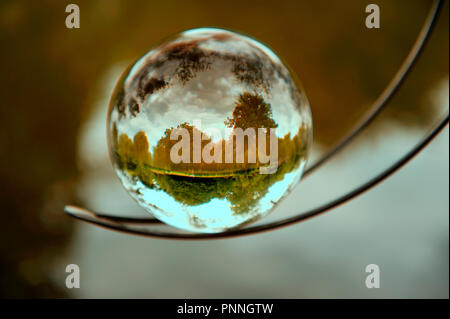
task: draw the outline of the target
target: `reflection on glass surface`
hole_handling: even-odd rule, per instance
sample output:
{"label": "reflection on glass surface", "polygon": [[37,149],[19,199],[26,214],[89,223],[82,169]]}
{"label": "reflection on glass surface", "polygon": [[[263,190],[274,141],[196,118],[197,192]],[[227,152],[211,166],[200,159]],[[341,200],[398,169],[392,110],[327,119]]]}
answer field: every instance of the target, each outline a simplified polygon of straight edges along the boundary
{"label": "reflection on glass surface", "polygon": [[[125,188],[136,201],[156,217],[173,226],[197,232],[220,232],[254,221],[267,214],[299,180],[306,162],[312,138],[312,121],[308,101],[288,70],[270,49],[250,38],[226,30],[205,28],[186,31],[150,51],[126,71],[115,88],[108,113],[108,138],[111,158],[116,172]],[[187,155],[181,163],[174,160],[172,151],[185,137],[172,134],[182,129],[187,133]],[[249,129],[266,133],[252,140],[247,136],[241,148],[236,137],[239,129],[245,132]],[[276,162],[267,163],[266,157],[276,152]],[[275,170],[264,174],[260,173],[268,165]],[[232,161],[226,160],[227,150],[231,150]],[[214,160],[205,160],[205,154],[210,155]],[[196,136],[200,142],[196,149]],[[201,154],[196,160],[196,150]],[[181,148],[179,154],[184,154]]]}

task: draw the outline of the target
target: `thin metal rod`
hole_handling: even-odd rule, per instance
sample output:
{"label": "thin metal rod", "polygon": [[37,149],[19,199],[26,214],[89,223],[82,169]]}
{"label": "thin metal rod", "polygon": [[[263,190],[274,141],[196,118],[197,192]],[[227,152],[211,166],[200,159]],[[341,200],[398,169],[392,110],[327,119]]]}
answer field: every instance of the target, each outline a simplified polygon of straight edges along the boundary
{"label": "thin metal rod", "polygon": [[64,208],[65,212],[69,213],[71,215],[75,214],[80,215],[89,216],[98,219],[100,219],[114,223],[124,223],[145,224],[162,224],[162,222],[157,219],[153,218],[126,217],[110,215],[99,213],[94,212],[87,209],[78,207],[73,205],[66,205]]}
{"label": "thin metal rod", "polygon": [[[283,220],[266,224],[227,232],[212,234],[176,233],[160,232],[134,228],[125,225],[122,223],[148,224],[165,225],[154,218],[135,218],[120,217],[96,213],[86,209],[68,205],[64,209],[66,213],[78,219],[112,230],[149,237],[172,239],[214,239],[234,237],[252,234],[275,229],[297,223],[318,215],[338,206],[352,199],[373,187],[399,169],[416,155],[448,124],[448,115],[413,149],[390,167],[369,181],[356,188],[352,191],[326,204],[311,210]],[[413,47],[397,73],[383,92],[374,103],[370,111],[356,127],[339,143],[324,156],[305,171],[304,177],[322,165],[342,149],[371,123],[392,98],[399,88],[414,64],[428,39],[442,6],[442,0],[435,0],[419,35]]]}
{"label": "thin metal rod", "polygon": [[448,112],[445,117],[410,151],[400,159],[388,168],[367,182],[342,196],[316,208],[289,218],[279,221],[257,226],[253,226],[246,228],[227,232],[210,234],[181,233],[154,232],[144,229],[139,229],[130,227],[122,224],[100,219],[90,218],[87,215],[96,216],[97,214],[92,212],[86,213],[87,210],[78,208],[73,206],[66,206],[65,212],[76,218],[96,225],[105,227],[109,229],[141,236],[171,239],[217,239],[235,237],[253,234],[276,229],[298,223],[319,215],[340,205],[354,198],[375,186],[387,178],[402,167],[407,163],[433,140],[443,129],[448,124],[449,118]]}
{"label": "thin metal rod", "polygon": [[303,178],[310,174],[330,159],[341,150],[371,123],[384,108],[393,97],[403,83],[406,77],[414,65],[428,39],[436,20],[442,6],[442,0],[435,0],[428,14],[424,24],[411,50],[399,69],[388,85],[372,105],[370,110],[351,131],[351,132],[333,147],[322,157],[310,166],[308,166],[303,174]]}

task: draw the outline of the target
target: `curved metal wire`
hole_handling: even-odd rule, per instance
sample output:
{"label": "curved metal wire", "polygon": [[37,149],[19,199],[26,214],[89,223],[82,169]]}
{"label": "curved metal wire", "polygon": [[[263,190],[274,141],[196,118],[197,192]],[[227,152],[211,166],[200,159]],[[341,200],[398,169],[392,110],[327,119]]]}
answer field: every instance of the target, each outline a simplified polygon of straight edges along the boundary
{"label": "curved metal wire", "polygon": [[322,165],[336,154],[342,149],[373,121],[376,117],[393,97],[404,82],[404,80],[414,65],[429,37],[442,6],[441,0],[435,0],[431,7],[424,24],[412,48],[399,69],[388,85],[375,101],[369,111],[350,132],[347,136],[346,136],[326,153],[325,155],[307,168],[304,173],[303,177],[307,176]]}
{"label": "curved metal wire", "polygon": [[130,227],[123,223],[151,224],[159,221],[152,219],[143,219],[118,217],[100,214],[81,208],[73,206],[65,206],[65,212],[78,219],[113,230],[125,232],[130,234],[172,239],[215,239],[242,236],[272,230],[294,224],[316,216],[340,205],[352,199],[375,186],[401,168],[430,143],[433,138],[437,136],[448,123],[449,117],[448,113],[413,149],[388,168],[367,182],[363,184],[346,194],[323,205],[308,211],[280,221],[221,233],[208,234],[182,233],[152,232],[147,230]]}
{"label": "curved metal wire", "polygon": [[[403,166],[417,154],[448,124],[448,113],[414,148],[395,163],[375,177],[346,194],[316,208],[282,220],[256,226],[219,233],[208,234],[160,232],[128,226],[127,224],[133,224],[144,225],[149,224],[164,225],[159,220],[152,218],[146,218],[120,217],[102,214],[74,206],[65,206],[64,211],[68,214],[80,220],[110,229],[136,235],[159,238],[174,239],[216,239],[243,236],[276,229],[297,223],[318,215],[338,206],[352,199],[378,184]],[[334,156],[369,125],[387,104],[396,93],[419,56],[431,32],[442,6],[441,0],[435,0],[430,10],[426,20],[414,45],[395,76],[374,103],[369,112],[354,128],[347,136],[338,143],[324,156],[306,169],[304,176],[308,175]]]}

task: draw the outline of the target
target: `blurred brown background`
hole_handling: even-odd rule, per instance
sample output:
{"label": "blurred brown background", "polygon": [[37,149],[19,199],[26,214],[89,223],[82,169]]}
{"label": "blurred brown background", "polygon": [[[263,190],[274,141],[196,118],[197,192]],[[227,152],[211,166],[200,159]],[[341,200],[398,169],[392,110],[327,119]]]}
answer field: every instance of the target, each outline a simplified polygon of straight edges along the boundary
{"label": "blurred brown background", "polygon": [[[106,109],[108,94],[124,67],[150,49],[154,43],[174,33],[191,28],[206,26],[222,27],[246,33],[268,45],[286,61],[302,82],[311,104],[314,123],[315,150],[323,150],[341,138],[370,106],[394,75],[416,39],[431,3],[427,0],[365,1],[121,1],[75,1],[81,11],[81,29],[65,28],[65,1],[18,1],[2,0],[0,4],[0,150],[0,296],[7,297],[101,297],[105,296],[138,297],[222,297],[235,296],[233,287],[222,293],[217,286],[179,290],[168,276],[169,289],[161,294],[151,288],[129,289],[111,296],[107,292],[107,279],[96,283],[96,288],[86,292],[71,292],[57,279],[64,276],[64,266],[56,276],[54,265],[67,264],[66,256],[82,256],[79,236],[96,239],[88,234],[107,231],[80,226],[61,212],[66,203],[89,205],[85,195],[80,195],[80,180],[89,172],[84,166],[90,155],[84,153],[85,160],[80,159],[80,146],[87,127],[95,125],[100,133],[105,126],[102,117],[91,125],[96,113]],[[416,139],[433,123],[448,105],[448,2],[446,2],[433,34],[419,62],[403,87],[379,121],[419,135],[411,135]],[[291,287],[269,290],[262,294],[248,284],[249,293],[254,289],[256,297],[322,297],[358,296],[357,292],[340,292],[325,285],[319,287],[328,293],[309,294],[304,289],[300,295]],[[448,265],[448,196],[448,173],[442,182],[447,195],[431,209],[442,213],[436,223],[446,222],[447,230],[430,229],[447,239],[447,252],[437,256],[440,265]],[[115,241],[134,243],[141,248],[161,244],[158,257],[177,263],[169,254],[181,254],[173,244],[168,248],[164,242],[140,239],[139,244],[121,234]],[[366,4],[377,3],[381,10],[381,29],[367,29],[364,25]],[[374,147],[390,139],[389,127],[381,125],[365,135],[361,143],[377,143]],[[436,285],[421,297],[441,296],[448,285],[448,273],[443,286]],[[183,245],[184,251],[191,249],[201,256],[201,244]],[[442,103],[433,103],[437,90],[444,90]],[[92,171],[110,165],[101,158]],[[103,146],[106,141],[98,137],[90,147]],[[395,206],[393,197],[384,197],[388,207]],[[96,256],[88,255],[86,264],[96,264]],[[442,155],[448,166],[448,144]],[[125,267],[120,268],[123,275],[136,270]],[[401,288],[394,297],[408,297]],[[110,243],[103,241],[98,247],[107,247]],[[123,252],[115,251],[118,259]],[[263,253],[263,247],[253,247]],[[190,262],[194,268],[196,262],[193,258]]]}

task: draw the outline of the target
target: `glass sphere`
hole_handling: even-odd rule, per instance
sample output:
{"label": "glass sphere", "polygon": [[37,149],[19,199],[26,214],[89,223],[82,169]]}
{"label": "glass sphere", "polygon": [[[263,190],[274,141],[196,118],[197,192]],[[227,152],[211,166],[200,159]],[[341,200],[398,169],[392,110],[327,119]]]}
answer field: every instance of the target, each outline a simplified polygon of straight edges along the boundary
{"label": "glass sphere", "polygon": [[126,70],[117,84],[110,102],[107,123],[109,150],[114,169],[126,190],[139,204],[161,221],[184,230],[207,233],[222,232],[249,224],[268,214],[300,179],[306,163],[312,140],[312,120],[308,100],[288,69],[274,52],[264,45],[246,36],[222,29],[200,28],[183,32],[156,46]]}

